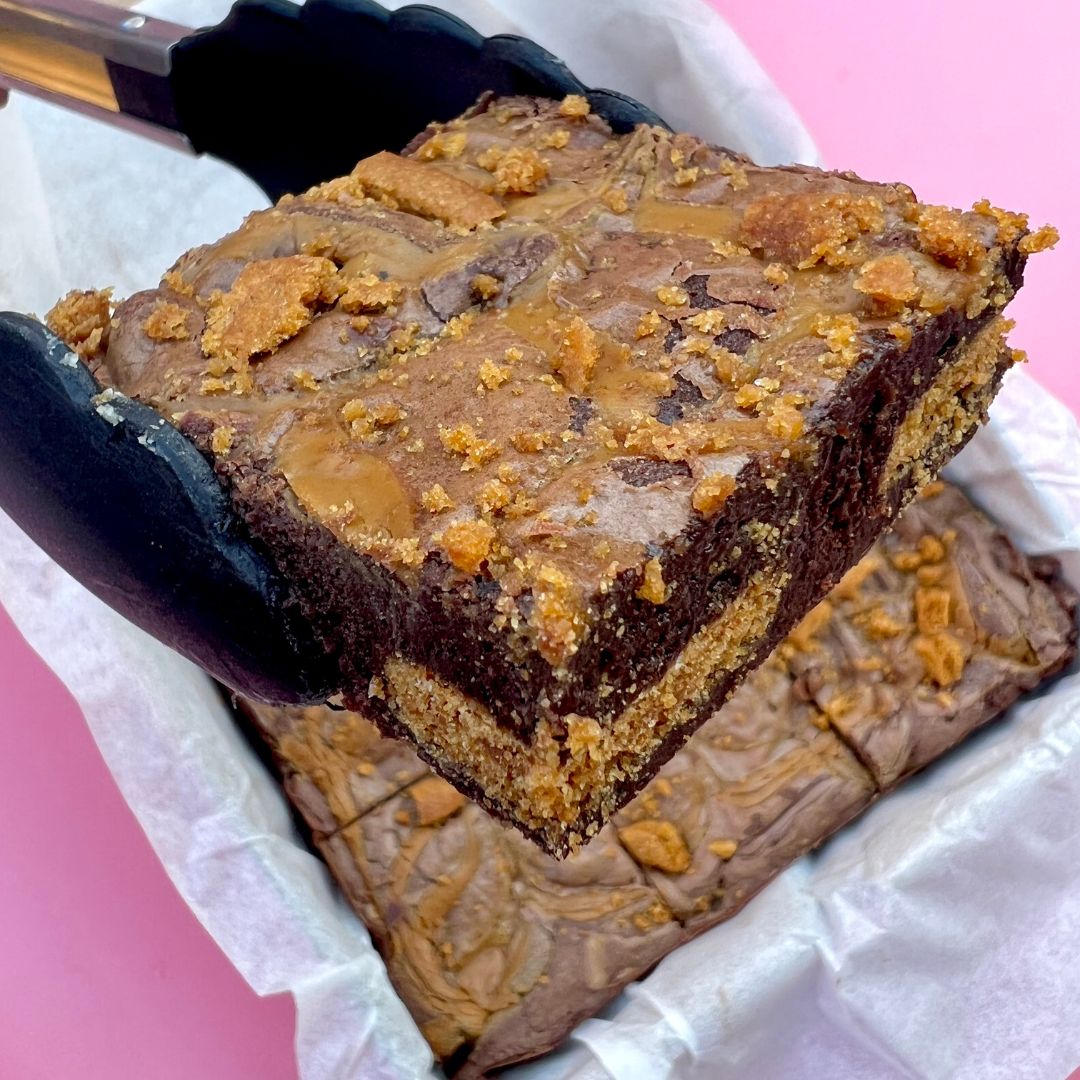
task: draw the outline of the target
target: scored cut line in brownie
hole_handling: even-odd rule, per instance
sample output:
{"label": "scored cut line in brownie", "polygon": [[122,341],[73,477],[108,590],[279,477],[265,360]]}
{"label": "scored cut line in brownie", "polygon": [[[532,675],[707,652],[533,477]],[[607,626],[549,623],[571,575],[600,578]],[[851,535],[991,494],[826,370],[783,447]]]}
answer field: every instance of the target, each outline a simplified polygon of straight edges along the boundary
{"label": "scored cut line in brownie", "polygon": [[379,153],[345,176],[254,215],[234,235],[184,256],[158,289],[128,299],[110,329],[81,344],[103,378],[163,410],[211,456],[251,534],[293,584],[295,598],[341,665],[343,698],[389,733],[411,739],[436,770],[554,853],[564,854],[597,831],[862,553],[910,497],[974,430],[1012,357],[1001,309],[1019,286],[1026,254],[1052,242],[1052,232],[1027,233],[1025,218],[981,204],[966,214],[918,203],[908,188],[798,167],[768,170],[690,136],[647,128],[615,137],[582,101],[485,100],[463,118],[425,132],[403,156]]}
{"label": "scored cut line in brownie", "polygon": [[[323,795],[323,808],[305,805],[320,849],[381,950],[395,986],[447,1070],[467,1078],[543,1053],[676,946],[734,913],[773,876],[887,791],[1069,664],[1076,652],[1076,598],[1054,560],[1026,558],[955,489],[935,484],[900,520],[651,782],[585,850],[560,863],[544,856],[432,775],[405,781],[399,758],[377,763],[373,755],[400,743],[371,741],[371,731],[356,714],[254,707],[287,776],[306,775]],[[385,780],[382,797],[373,804],[355,788],[375,776]],[[318,823],[330,816],[338,826],[328,836]]]}

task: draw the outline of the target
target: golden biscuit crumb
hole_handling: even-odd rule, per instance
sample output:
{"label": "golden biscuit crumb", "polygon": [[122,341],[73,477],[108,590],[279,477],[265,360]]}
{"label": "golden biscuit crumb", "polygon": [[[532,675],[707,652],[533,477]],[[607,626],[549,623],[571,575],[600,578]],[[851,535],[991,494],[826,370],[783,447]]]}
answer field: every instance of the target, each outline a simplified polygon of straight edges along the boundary
{"label": "golden biscuit crumb", "polygon": [[1060,235],[1057,229],[1050,225],[1045,225],[1034,232],[1021,238],[1018,245],[1018,250],[1023,254],[1028,255],[1051,249],[1060,241]]}
{"label": "golden biscuit crumb", "polygon": [[671,821],[645,819],[618,829],[619,840],[640,865],[670,873],[681,873],[689,868],[691,860],[690,854],[679,828]]}
{"label": "golden biscuit crumb", "polygon": [[561,101],[558,111],[561,116],[574,119],[581,119],[588,116],[590,112],[590,107],[587,98],[582,95],[570,94]]}
{"label": "golden biscuit crumb", "polygon": [[629,201],[625,190],[620,187],[610,187],[604,191],[601,197],[601,201],[611,210],[615,213],[621,214],[626,212],[629,206]]}
{"label": "golden biscuit crumb", "polygon": [[[228,292],[214,294],[209,303],[201,344],[204,355],[239,370],[253,356],[271,352],[306,326],[314,316],[316,306],[322,303],[332,303],[340,289],[335,263],[322,257],[296,255],[251,262],[241,270]],[[221,376],[225,372],[211,367],[207,372],[212,376]]]}
{"label": "golden biscuit crumb", "polygon": [[502,282],[497,278],[491,275],[482,273],[474,276],[470,283],[471,291],[482,300],[490,300],[498,296],[502,289]]}
{"label": "golden biscuit crumb", "polygon": [[319,389],[319,384],[311,372],[306,369],[294,369],[290,374],[290,381],[295,388],[311,391],[315,391]]}
{"label": "golden biscuit crumb", "polygon": [[698,179],[700,175],[700,168],[695,166],[693,167],[682,167],[677,169],[674,175],[674,182],[676,186],[689,186],[695,183]]}
{"label": "golden biscuit crumb", "polygon": [[598,336],[591,326],[579,316],[574,316],[568,326],[553,360],[553,366],[568,389],[575,393],[582,393],[587,387],[600,355],[600,345]]}
{"label": "golden biscuit crumb", "polygon": [[455,504],[451,498],[440,484],[436,483],[430,488],[424,491],[420,496],[421,505],[432,514],[436,514],[453,509]]}
{"label": "golden biscuit crumb", "polygon": [[496,536],[495,528],[483,521],[461,521],[450,524],[435,541],[447,554],[452,564],[458,569],[467,574],[473,575],[477,574],[489,555]]}
{"label": "golden biscuit crumb", "polygon": [[421,160],[428,161],[440,158],[454,159],[461,156],[467,146],[467,133],[459,131],[444,131],[438,132],[416,150],[416,157]]}
{"label": "golden biscuit crumb", "polygon": [[656,295],[660,302],[669,306],[683,306],[687,304],[689,299],[688,295],[685,289],[677,285],[663,285],[656,289]]}
{"label": "golden biscuit crumb", "polygon": [[769,283],[778,286],[787,282],[789,278],[788,272],[780,263],[770,263],[765,268],[763,272],[764,279]]}
{"label": "golden biscuit crumb", "polygon": [[512,491],[500,480],[494,479],[487,482],[480,490],[476,498],[477,509],[486,514],[497,513],[507,507],[512,502]]}
{"label": "golden biscuit crumb", "polygon": [[920,634],[914,639],[913,648],[923,663],[926,675],[940,687],[946,688],[956,683],[961,677],[967,658],[966,653],[960,641],[945,630],[930,636]]}
{"label": "golden biscuit crumb", "polygon": [[948,628],[950,620],[950,610],[951,598],[949,593],[945,588],[924,586],[916,589],[915,600],[916,624],[920,633],[926,635],[933,635]]}
{"label": "golden biscuit crumb", "polygon": [[478,164],[492,172],[495,180],[495,191],[500,194],[534,194],[547,179],[549,172],[549,166],[534,148],[515,146],[505,150],[493,147],[477,158]]}
{"label": "golden biscuit crumb", "polygon": [[564,128],[557,128],[551,131],[545,132],[540,137],[539,144],[542,149],[561,149],[566,147],[570,140],[570,133],[568,129]]}
{"label": "golden biscuit crumb", "polygon": [[94,291],[72,291],[60,300],[45,316],[46,327],[85,360],[105,352],[108,344],[111,315],[111,289]]}
{"label": "golden biscuit crumb", "polygon": [[211,438],[211,448],[215,454],[223,455],[229,452],[233,444],[233,440],[235,433],[235,428],[228,426],[218,426],[213,430]]}
{"label": "golden biscuit crumb", "polygon": [[719,309],[707,309],[687,318],[685,322],[694,329],[702,333],[713,336],[720,334],[726,325],[726,317]]}
{"label": "golden biscuit crumb", "polygon": [[663,579],[662,566],[658,558],[654,557],[645,563],[642,582],[635,594],[640,598],[657,605],[665,602],[668,594],[666,586]]}
{"label": "golden biscuit crumb", "polygon": [[894,313],[900,311],[919,294],[914,268],[908,258],[900,253],[893,253],[870,260],[863,265],[854,283],[854,288],[870,298],[882,313]]}
{"label": "golden biscuit crumb", "polygon": [[365,312],[379,312],[396,303],[403,290],[402,286],[394,281],[381,279],[372,272],[359,278],[350,280],[345,283],[345,290],[339,301],[339,306],[346,312],[353,315]]}
{"label": "golden biscuit crumb", "polygon": [[144,332],[152,340],[160,342],[174,340],[186,340],[190,333],[188,325],[190,310],[172,302],[159,300],[143,325]]}
{"label": "golden biscuit crumb", "polygon": [[509,366],[496,364],[490,358],[486,358],[479,367],[478,375],[481,385],[489,391],[494,390],[506,383],[511,378],[511,370]]}
{"label": "golden biscuit crumb", "polygon": [[468,459],[462,467],[463,471],[468,471],[486,463],[499,455],[500,451],[496,443],[482,438],[470,424],[463,423],[452,429],[440,425],[439,430],[440,439],[445,450],[449,453],[462,455]]}
{"label": "golden biscuit crumb", "polygon": [[439,824],[460,810],[467,802],[467,798],[439,776],[427,776],[415,783],[406,791],[415,805],[418,826],[430,826]]}
{"label": "golden biscuit crumb", "polygon": [[738,845],[735,840],[727,839],[721,839],[710,842],[708,846],[708,850],[719,858],[725,861],[730,860],[737,851]]}
{"label": "golden biscuit crumb", "polygon": [[696,485],[692,497],[692,505],[694,509],[706,517],[710,517],[717,512],[726,500],[734,491],[736,487],[735,477],[725,474],[716,473],[704,478]]}
{"label": "golden biscuit crumb", "polygon": [[635,337],[638,339],[655,334],[663,323],[661,316],[654,310],[650,310],[641,316],[635,329]]}
{"label": "golden biscuit crumb", "polygon": [[916,218],[916,224],[920,249],[947,266],[963,270],[977,269],[985,257],[986,251],[977,234],[958,211],[942,206],[927,205],[920,209]]}

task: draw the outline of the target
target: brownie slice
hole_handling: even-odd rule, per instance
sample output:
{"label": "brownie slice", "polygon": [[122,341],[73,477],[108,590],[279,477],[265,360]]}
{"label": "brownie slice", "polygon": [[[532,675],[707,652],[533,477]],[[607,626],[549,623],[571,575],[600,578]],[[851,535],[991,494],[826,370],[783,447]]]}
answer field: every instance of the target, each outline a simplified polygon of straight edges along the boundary
{"label": "brownie slice", "polygon": [[105,381],[161,410],[209,454],[251,534],[294,586],[294,599],[340,664],[343,700],[391,735],[409,738],[438,773],[557,856],[596,834],[843,574],[976,428],[1013,357],[1001,310],[1020,284],[1026,254],[1053,242],[1052,229],[1028,233],[1025,218],[981,204],[965,213],[919,203],[908,187],[804,168],[764,168],[693,137],[645,127],[618,137],[575,96],[562,101],[486,98],[462,118],[425,131],[401,155],[385,152],[360,162],[353,172],[251,216],[234,235],[184,256],[156,289],[130,297],[103,329],[92,296],[52,313],[55,326],[92,328],[78,344]]}
{"label": "brownie slice", "polygon": [[[306,790],[301,808],[315,831],[316,843],[386,959],[390,977],[448,1074],[471,1078],[545,1052],[676,946],[730,916],[775,875],[886,791],[1069,664],[1076,654],[1076,595],[1062,581],[1054,559],[1025,557],[955,489],[935,483],[734,695],[587,848],[561,862],[545,856],[431,773],[410,774],[398,742],[383,740],[355,713],[250,706],[275,748],[290,791]],[[381,778],[383,798],[355,812],[340,792]]]}

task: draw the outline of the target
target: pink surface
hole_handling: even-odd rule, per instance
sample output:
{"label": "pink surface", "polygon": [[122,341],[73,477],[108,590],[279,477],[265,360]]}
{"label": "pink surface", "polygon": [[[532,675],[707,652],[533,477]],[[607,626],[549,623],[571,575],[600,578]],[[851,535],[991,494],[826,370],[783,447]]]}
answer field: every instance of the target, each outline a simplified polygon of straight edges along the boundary
{"label": "pink surface", "polygon": [[[287,1078],[297,1075],[291,1053],[293,1015],[288,999],[259,1000],[251,993],[178,898],[110,779],[71,698],[0,614],[0,720],[4,734],[4,778],[0,793],[0,1079],[41,1080],[78,1076],[82,1080]],[[908,180],[923,199],[967,203],[980,196],[1058,225],[1065,238],[1056,253],[1035,259],[1026,293],[1011,309],[1019,324],[1013,340],[1032,354],[1032,373],[1077,410],[1080,391],[1068,323],[1073,311],[1072,285],[1080,276],[1080,212],[1068,178],[1080,168],[1074,113],[1080,94],[1073,7],[1065,1],[1017,7],[988,0],[973,21],[971,5],[911,0],[900,8],[872,3],[777,0],[767,4],[713,0],[800,109],[828,161],[874,178]]]}

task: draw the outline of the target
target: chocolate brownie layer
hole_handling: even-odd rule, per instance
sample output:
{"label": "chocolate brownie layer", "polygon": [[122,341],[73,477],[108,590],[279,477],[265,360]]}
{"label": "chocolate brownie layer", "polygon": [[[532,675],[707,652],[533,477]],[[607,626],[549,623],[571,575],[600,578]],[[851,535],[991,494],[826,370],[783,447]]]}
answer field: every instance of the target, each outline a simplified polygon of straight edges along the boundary
{"label": "chocolate brownie layer", "polygon": [[[703,727],[661,772],[583,851],[557,863],[495,822],[432,774],[408,780],[395,741],[382,743],[356,714],[255,707],[287,777],[305,777],[323,804],[302,803],[320,848],[352,903],[369,927],[398,990],[449,1073],[473,1077],[544,1052],[673,948],[734,913],[774,875],[889,789],[1068,664],[1076,654],[1075,595],[1061,581],[1054,560],[1026,558],[956,490],[935,484]],[[356,785],[381,779],[383,796],[374,806],[356,800]],[[328,818],[339,827],[321,835]]]}
{"label": "chocolate brownie layer", "polygon": [[[1025,218],[980,204],[967,214],[919,203],[908,188],[803,168],[765,169],[692,137],[646,127],[615,137],[581,100],[486,99],[462,119],[424,133],[402,155],[379,153],[351,173],[253,216],[232,236],[184,256],[156,290],[135,295],[102,327],[100,297],[76,297],[51,315],[115,387],[157,406],[210,455],[252,535],[295,587],[295,599],[341,666],[343,698],[390,733],[411,738],[434,768],[559,855],[592,836],[878,536],[909,497],[976,427],[1011,356],[1000,311],[1020,285],[1025,255],[1053,241],[1051,230],[1028,233]],[[427,727],[437,697],[444,721]]]}

